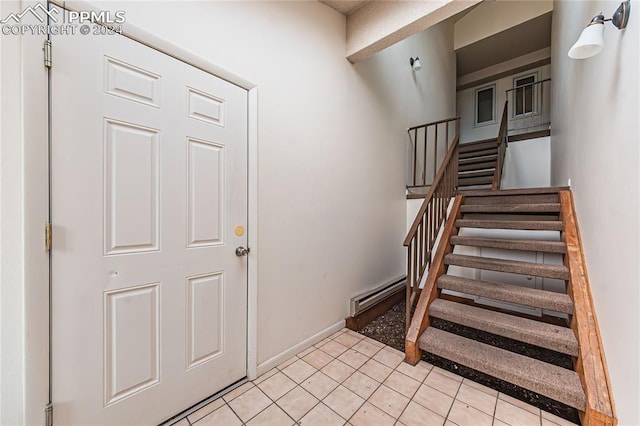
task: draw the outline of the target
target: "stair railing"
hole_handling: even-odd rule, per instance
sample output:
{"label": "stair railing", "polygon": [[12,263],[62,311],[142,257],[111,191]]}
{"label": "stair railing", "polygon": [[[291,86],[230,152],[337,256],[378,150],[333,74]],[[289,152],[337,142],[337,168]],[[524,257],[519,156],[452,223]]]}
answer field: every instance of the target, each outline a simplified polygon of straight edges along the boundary
{"label": "stair railing", "polygon": [[497,138],[498,152],[496,167],[494,173],[492,185],[492,190],[498,190],[500,187],[505,156],[508,143],[507,138],[508,116],[508,101],[505,101],[500,127]]}
{"label": "stair railing", "polygon": [[458,159],[459,151],[458,147],[460,132],[460,117],[444,121],[455,121],[455,134],[451,145],[448,149],[446,155],[437,172],[404,242],[407,252],[406,309],[406,329],[408,330],[411,320],[411,311],[419,293],[419,287],[422,280],[431,263],[434,248],[441,228],[446,219],[450,200],[457,194],[458,182]]}
{"label": "stair railing", "polygon": [[419,194],[421,189],[425,189],[433,184],[439,167],[439,157],[444,159],[444,154],[448,151],[457,131],[454,128],[460,119],[456,117],[437,121],[412,127],[408,129],[408,134],[410,142],[409,163],[407,169],[410,173],[407,177],[407,182],[406,186],[409,191],[416,190]]}

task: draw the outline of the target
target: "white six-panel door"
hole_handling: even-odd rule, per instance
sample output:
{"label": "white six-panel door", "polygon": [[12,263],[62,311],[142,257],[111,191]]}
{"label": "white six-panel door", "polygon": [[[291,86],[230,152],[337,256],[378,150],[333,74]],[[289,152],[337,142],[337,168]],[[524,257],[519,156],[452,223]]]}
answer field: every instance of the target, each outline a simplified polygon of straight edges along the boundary
{"label": "white six-panel door", "polygon": [[237,246],[246,246],[247,204],[247,91],[120,35],[74,35],[53,36],[55,63],[52,69],[52,220],[55,237],[52,252],[52,386],[55,424],[155,424],[198,402],[246,375],[247,258],[234,255]]}

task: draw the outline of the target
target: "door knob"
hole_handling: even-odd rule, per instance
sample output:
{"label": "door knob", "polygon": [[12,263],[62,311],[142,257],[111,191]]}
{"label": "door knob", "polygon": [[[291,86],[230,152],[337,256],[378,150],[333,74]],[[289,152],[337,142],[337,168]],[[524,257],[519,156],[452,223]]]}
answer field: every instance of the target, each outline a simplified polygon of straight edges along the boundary
{"label": "door knob", "polygon": [[241,246],[237,248],[236,249],[235,254],[240,257],[242,256],[246,256],[249,254],[250,250],[251,249],[247,248]]}

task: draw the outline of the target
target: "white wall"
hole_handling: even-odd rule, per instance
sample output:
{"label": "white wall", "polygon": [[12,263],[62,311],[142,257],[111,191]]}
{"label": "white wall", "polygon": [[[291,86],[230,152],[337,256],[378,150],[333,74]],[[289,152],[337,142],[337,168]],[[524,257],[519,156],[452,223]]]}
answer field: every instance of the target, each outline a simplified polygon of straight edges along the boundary
{"label": "white wall", "polygon": [[567,52],[591,18],[601,11],[609,18],[620,2],[602,1],[555,1],[552,37],[552,76],[554,85],[551,144],[551,182],[556,185],[565,185],[571,180],[593,298],[604,345],[620,425],[640,425],[640,315],[640,274],[639,143],[639,87],[638,83],[640,12],[632,10],[627,30],[619,31],[609,23],[605,24],[605,47],[600,55],[586,60],[572,60],[567,57]]}
{"label": "white wall", "polygon": [[[453,23],[438,25],[353,66],[345,58],[345,17],[318,2],[126,2],[112,1],[101,4],[104,8],[125,10],[128,21],[259,85],[258,168],[259,190],[259,251],[251,255],[258,260],[258,363],[265,362],[349,315],[349,298],[372,286],[400,275],[405,269],[403,242],[406,233],[405,164],[407,126],[455,115],[455,55],[453,51]],[[28,168],[23,158],[25,143],[13,135],[28,128],[33,117],[14,118],[11,107],[22,102],[19,78],[24,78],[26,88],[31,84],[31,71],[19,67],[20,53],[7,50],[2,45],[2,171],[2,326],[16,326],[4,319],[31,319],[27,277],[9,274],[28,274],[31,267],[23,264],[21,253],[5,257],[6,249],[37,243],[43,253],[41,227],[30,233],[20,221],[28,216],[21,201],[29,186],[27,181],[41,168]],[[16,348],[4,346],[12,340],[2,334],[2,372],[4,380],[6,355],[15,358],[17,379],[13,397],[3,392],[0,424],[20,424],[25,420],[19,397],[26,391],[24,366],[32,368],[24,341],[27,327],[18,327]],[[414,76],[409,65],[409,57],[419,55],[425,69]],[[6,288],[5,279],[15,280],[16,290]],[[5,82],[6,70],[16,72]],[[42,58],[40,43],[37,58]]]}
{"label": "white wall", "polygon": [[[405,270],[402,242],[405,233],[404,160],[407,124],[454,115],[455,57],[453,50],[453,24],[436,26],[353,66],[345,58],[345,17],[317,2],[154,2],[154,14],[149,15],[149,2],[107,2],[108,7],[127,11],[127,20],[258,84],[259,90],[259,157],[258,350],[258,363],[264,362],[348,315],[350,297],[370,287],[400,275]],[[418,55],[425,58],[427,71],[413,78],[408,57]],[[189,23],[177,24],[175,15],[189,10]]]}
{"label": "white wall", "polygon": [[[546,65],[538,67],[496,80],[484,83],[478,86],[458,91],[456,101],[458,114],[461,118],[461,137],[460,142],[463,143],[492,138],[496,138],[499,130],[502,113],[506,99],[506,90],[514,88],[514,78],[529,75],[533,73],[537,73],[536,81],[540,81],[550,77],[550,65]],[[475,108],[475,90],[479,88],[483,88],[495,84],[496,95],[495,112],[496,122],[492,124],[474,126]],[[548,102],[548,98],[545,93],[545,100],[545,106]],[[548,83],[544,85],[544,89],[548,89]],[[511,110],[508,114],[512,114]]]}
{"label": "white wall", "polygon": [[550,137],[544,137],[509,143],[506,153],[501,182],[501,189],[529,188],[546,187],[550,185]]}

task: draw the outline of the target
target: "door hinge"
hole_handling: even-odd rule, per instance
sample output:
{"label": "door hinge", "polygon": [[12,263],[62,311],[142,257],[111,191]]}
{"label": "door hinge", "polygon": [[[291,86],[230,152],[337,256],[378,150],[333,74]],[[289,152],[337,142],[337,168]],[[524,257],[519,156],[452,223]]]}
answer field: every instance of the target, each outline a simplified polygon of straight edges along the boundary
{"label": "door hinge", "polygon": [[50,252],[52,245],[52,223],[48,222],[45,227],[45,249]]}
{"label": "door hinge", "polygon": [[45,407],[45,426],[53,426],[53,407],[52,403],[48,403]]}
{"label": "door hinge", "polygon": [[52,44],[50,40],[45,40],[43,49],[44,53],[44,64],[46,68],[51,68],[52,64]]}

